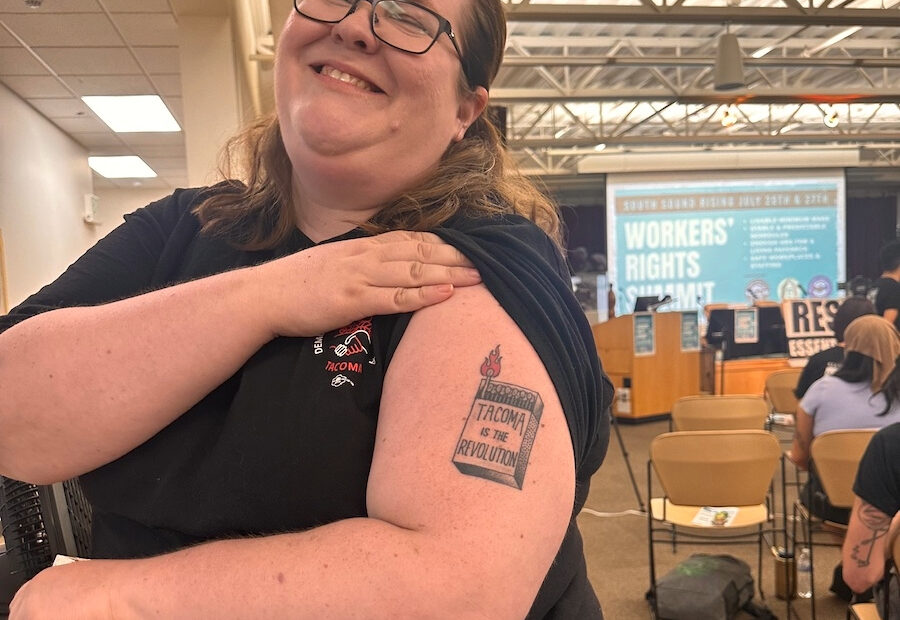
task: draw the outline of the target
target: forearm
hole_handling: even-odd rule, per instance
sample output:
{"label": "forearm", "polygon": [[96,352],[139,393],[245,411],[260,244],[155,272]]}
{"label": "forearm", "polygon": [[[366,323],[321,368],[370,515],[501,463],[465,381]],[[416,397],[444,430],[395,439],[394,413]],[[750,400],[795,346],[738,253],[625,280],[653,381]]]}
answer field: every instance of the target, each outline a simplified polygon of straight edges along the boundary
{"label": "forearm", "polygon": [[109,462],[148,439],[234,373],[247,358],[271,337],[254,312],[253,269],[242,269],[202,279],[100,306],[59,309],[28,319],[0,335],[0,429],[0,474],[35,482],[49,482],[64,479]]}
{"label": "forearm", "polygon": [[475,576],[478,559],[460,551],[468,545],[454,546],[458,553],[429,534],[400,528],[379,520],[358,518],[339,522],[302,533],[209,543],[151,559],[119,562],[108,573],[117,618],[249,618],[272,617],[295,618],[485,618],[524,617],[530,602],[517,612],[515,608],[524,602],[507,603],[508,593],[518,585],[515,575],[503,575],[502,586],[494,575]]}

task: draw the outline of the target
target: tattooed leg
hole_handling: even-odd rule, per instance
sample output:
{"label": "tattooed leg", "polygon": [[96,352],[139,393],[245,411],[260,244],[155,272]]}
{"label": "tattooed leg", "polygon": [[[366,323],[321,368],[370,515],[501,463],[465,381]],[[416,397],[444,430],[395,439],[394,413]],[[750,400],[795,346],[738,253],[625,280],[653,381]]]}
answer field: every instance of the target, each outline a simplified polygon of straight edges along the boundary
{"label": "tattooed leg", "polygon": [[871,537],[861,540],[853,549],[851,558],[857,562],[857,566],[861,568],[869,566],[872,552],[877,541],[886,535],[889,530],[891,519],[881,511],[864,501],[862,501],[859,507],[858,515],[861,523],[871,531]]}
{"label": "tattooed leg", "polygon": [[497,346],[481,366],[482,378],[453,456],[453,462],[461,473],[505,484],[522,490],[526,470],[543,408],[543,401],[538,393],[519,386],[491,380],[500,375],[500,345]]}

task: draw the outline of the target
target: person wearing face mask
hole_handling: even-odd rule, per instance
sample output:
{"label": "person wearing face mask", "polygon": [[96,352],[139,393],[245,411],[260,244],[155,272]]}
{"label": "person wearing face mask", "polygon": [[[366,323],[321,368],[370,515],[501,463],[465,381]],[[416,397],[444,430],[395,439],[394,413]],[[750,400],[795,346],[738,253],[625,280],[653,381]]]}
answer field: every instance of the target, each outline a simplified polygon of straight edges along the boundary
{"label": "person wearing face mask", "polygon": [[497,0],[433,0],[423,4],[398,0],[296,0],[275,52],[275,116],[259,120],[228,144],[227,161],[241,154],[242,172],[213,187],[181,190],[136,212],[50,284],[0,319],[0,475],[41,485],[78,476],[93,511],[91,560],[45,570],[21,589],[11,605],[11,619],[52,617],[64,607],[72,617],[365,617],[602,618],[588,578],[575,518],[606,451],[612,387],[599,365],[589,325],[570,291],[556,209],[514,168],[485,112],[490,85],[499,68],[506,37],[503,5]]}

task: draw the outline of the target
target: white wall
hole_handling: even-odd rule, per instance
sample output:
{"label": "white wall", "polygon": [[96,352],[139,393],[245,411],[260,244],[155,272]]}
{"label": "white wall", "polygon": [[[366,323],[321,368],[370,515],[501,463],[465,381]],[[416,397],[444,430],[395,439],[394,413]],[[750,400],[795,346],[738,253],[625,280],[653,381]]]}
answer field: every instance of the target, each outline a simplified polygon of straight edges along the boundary
{"label": "white wall", "polygon": [[0,227],[4,238],[9,304],[13,306],[54,278],[99,238],[99,231],[82,221],[84,195],[92,191],[92,182],[85,149],[72,140],[0,83],[0,206]]}

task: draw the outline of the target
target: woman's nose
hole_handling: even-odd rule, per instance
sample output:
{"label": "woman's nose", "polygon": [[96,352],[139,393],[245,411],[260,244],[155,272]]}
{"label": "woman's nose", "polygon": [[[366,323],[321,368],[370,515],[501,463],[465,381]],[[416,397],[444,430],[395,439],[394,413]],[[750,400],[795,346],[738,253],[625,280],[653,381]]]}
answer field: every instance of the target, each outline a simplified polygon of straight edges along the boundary
{"label": "woman's nose", "polygon": [[378,41],[372,30],[372,14],[373,8],[371,2],[367,0],[361,0],[357,4],[353,12],[345,17],[342,21],[334,25],[332,31],[332,37],[339,42],[351,45],[370,53],[374,52],[378,46]]}

